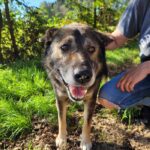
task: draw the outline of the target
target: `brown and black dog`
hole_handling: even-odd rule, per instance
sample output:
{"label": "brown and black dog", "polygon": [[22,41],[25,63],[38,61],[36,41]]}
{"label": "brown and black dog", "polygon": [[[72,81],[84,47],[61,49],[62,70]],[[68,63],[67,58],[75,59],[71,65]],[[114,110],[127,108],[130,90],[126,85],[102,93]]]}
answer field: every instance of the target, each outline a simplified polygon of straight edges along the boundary
{"label": "brown and black dog", "polygon": [[66,110],[69,99],[75,102],[83,101],[84,105],[84,121],[82,130],[81,141],[81,149],[86,150],[91,150],[92,146],[90,138],[91,122],[94,109],[99,88],[99,85],[103,76],[107,75],[107,69],[105,57],[105,47],[112,39],[105,35],[96,31],[90,27],[82,24],[75,23],[73,24],[67,25],[59,29],[53,28],[47,30],[45,35],[43,39],[45,43],[46,54],[44,60],[44,66],[50,79],[54,89],[56,97],[56,102],[58,111],[59,131],[56,141],[57,147],[61,149],[65,148],[66,144],[66,137],[67,133],[66,128]]}

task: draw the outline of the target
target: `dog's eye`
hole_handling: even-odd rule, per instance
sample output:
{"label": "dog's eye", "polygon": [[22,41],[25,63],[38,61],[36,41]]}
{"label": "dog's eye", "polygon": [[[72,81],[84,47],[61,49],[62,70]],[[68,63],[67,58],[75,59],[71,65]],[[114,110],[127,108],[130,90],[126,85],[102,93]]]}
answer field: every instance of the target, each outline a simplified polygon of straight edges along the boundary
{"label": "dog's eye", "polygon": [[90,53],[94,53],[95,51],[95,47],[92,46],[88,48],[88,52]]}
{"label": "dog's eye", "polygon": [[64,51],[68,51],[70,47],[70,45],[69,44],[65,44],[61,46],[61,50]]}

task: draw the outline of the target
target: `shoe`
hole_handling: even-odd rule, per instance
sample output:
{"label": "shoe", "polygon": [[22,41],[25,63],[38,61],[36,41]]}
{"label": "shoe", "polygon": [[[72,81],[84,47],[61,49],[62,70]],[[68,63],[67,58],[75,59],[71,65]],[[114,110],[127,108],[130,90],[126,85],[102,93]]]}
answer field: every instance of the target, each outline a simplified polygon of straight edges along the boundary
{"label": "shoe", "polygon": [[141,108],[140,116],[139,116],[142,123],[143,123],[147,126],[150,127],[150,107],[146,106],[143,106],[142,110]]}

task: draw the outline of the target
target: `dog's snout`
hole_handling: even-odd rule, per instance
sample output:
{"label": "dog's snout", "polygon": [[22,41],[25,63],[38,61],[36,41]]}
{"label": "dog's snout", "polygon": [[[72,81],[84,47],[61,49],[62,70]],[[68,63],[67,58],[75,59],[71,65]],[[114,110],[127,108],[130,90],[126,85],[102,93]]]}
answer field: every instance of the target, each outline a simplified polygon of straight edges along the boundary
{"label": "dog's snout", "polygon": [[86,69],[82,70],[81,70],[74,75],[75,80],[79,83],[82,84],[86,83],[90,81],[92,76],[92,72],[90,70]]}

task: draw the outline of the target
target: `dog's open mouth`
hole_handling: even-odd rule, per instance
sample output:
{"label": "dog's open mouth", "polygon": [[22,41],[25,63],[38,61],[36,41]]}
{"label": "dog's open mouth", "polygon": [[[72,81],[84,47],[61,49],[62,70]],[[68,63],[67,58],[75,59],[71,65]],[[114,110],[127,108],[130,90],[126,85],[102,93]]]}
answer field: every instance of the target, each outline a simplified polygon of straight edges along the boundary
{"label": "dog's open mouth", "polygon": [[81,87],[77,86],[69,85],[67,86],[70,96],[75,100],[80,100],[84,98],[87,92],[87,89],[83,88],[85,87],[79,86]]}
{"label": "dog's open mouth", "polygon": [[70,85],[67,83],[66,83],[61,74],[59,70],[58,71],[59,73],[62,81],[63,81],[64,84],[67,89],[68,94],[71,99],[71,100],[76,101],[78,101],[83,100],[87,92],[87,89],[85,87],[81,86]]}

